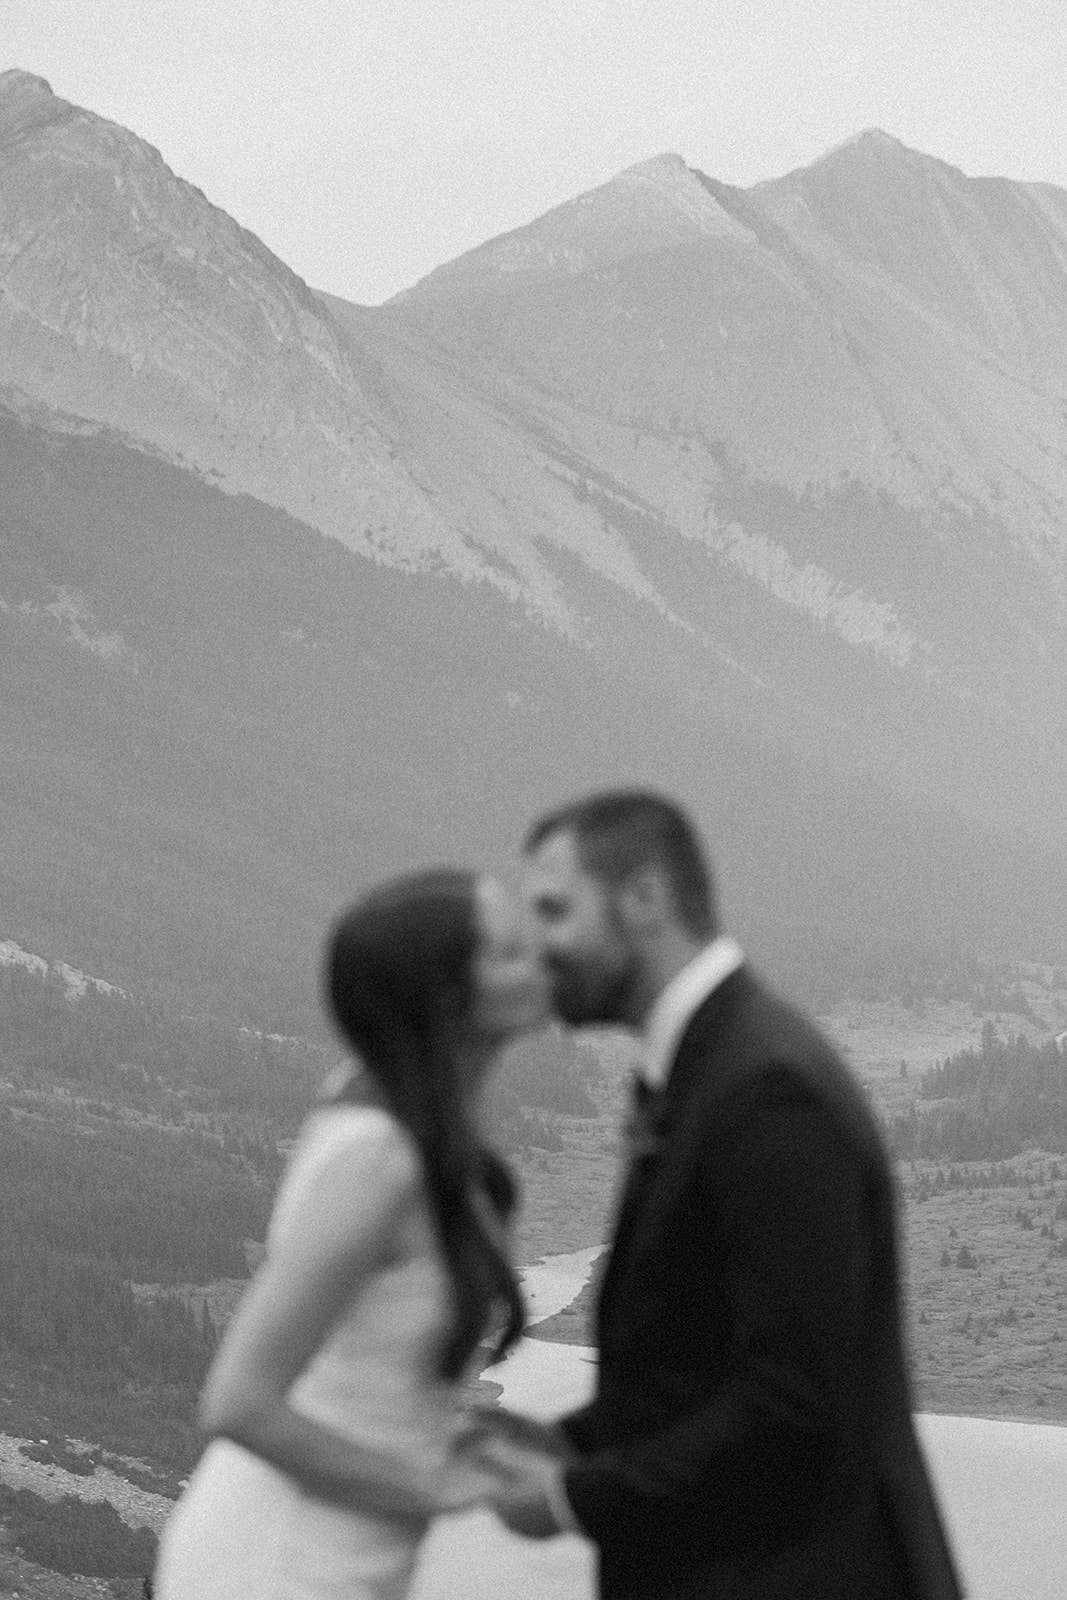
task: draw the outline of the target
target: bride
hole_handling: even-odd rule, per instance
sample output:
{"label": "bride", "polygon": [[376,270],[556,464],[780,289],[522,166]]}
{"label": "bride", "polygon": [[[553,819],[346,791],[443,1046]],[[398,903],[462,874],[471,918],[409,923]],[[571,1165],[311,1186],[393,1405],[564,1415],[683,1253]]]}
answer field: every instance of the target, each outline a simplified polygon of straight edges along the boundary
{"label": "bride", "polygon": [[546,1019],[546,987],[520,913],[497,881],[438,870],[402,878],[372,893],[339,921],[328,952],[327,991],[334,1018],[357,1058],[344,1083],[310,1115],[300,1135],[272,1215],[265,1261],[233,1318],[206,1382],[199,1420],[211,1440],[163,1533],[153,1592],[161,1600],[400,1600],[407,1594],[419,1544],[433,1517],[484,1502],[500,1478],[451,1449],[460,1383],[487,1333],[498,1357],[518,1339],[524,1315],[504,1227],[514,1199],[511,1177],[478,1131],[480,1095],[503,1042]]}

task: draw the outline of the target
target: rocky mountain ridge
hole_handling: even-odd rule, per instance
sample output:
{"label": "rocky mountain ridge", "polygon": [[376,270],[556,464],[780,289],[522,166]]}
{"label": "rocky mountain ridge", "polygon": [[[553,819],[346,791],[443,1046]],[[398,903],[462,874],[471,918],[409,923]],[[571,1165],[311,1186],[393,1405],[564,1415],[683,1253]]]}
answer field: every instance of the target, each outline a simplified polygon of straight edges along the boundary
{"label": "rocky mountain ridge", "polygon": [[253,236],[171,172],[158,152],[124,129],[60,100],[42,79],[13,70],[0,75],[0,163],[3,203],[3,294],[0,311],[6,374],[36,400],[130,432],[237,490],[253,489],[298,514],[314,515],[317,492],[334,511],[330,531],[370,556],[382,529],[404,532],[391,540],[391,556],[402,563],[429,542],[448,549],[458,571],[470,568],[448,530],[438,528],[426,499],[391,459],[391,448],[372,414],[381,404],[382,376],[351,342],[340,337],[312,291]]}
{"label": "rocky mountain ridge", "polygon": [[[359,836],[359,871],[383,870],[428,842],[447,855],[513,838],[515,811],[584,782],[648,777],[690,798],[762,928],[918,927],[1018,955],[1053,956],[1056,886],[1067,848],[1062,789],[1067,726],[1067,433],[1060,352],[1067,341],[1067,196],[1045,186],[973,178],[870,130],[799,172],[741,191],[662,155],[447,265],[381,308],[317,294],[131,133],[57,99],[39,78],[0,74],[0,439],[9,466],[0,527],[0,632],[9,680],[8,737],[26,771],[3,801],[41,868],[11,902],[51,908],[4,931],[29,948],[61,948],[57,857],[92,896],[79,838],[124,878],[113,815],[96,809],[122,776],[122,813],[144,861],[160,862],[169,914],[191,915],[192,858],[222,927],[240,916],[240,892],[263,914],[280,891],[302,939],[317,928],[330,883],[329,838]],[[89,969],[96,949],[77,943],[68,956]],[[142,919],[152,896],[130,881]]]}

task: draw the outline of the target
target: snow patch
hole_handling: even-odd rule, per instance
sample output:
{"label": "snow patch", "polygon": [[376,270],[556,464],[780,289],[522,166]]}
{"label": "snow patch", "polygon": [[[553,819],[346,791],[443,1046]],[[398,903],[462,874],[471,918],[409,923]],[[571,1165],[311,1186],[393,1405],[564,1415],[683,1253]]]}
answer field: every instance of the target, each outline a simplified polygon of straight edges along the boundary
{"label": "snow patch", "polygon": [[52,978],[58,979],[66,988],[67,999],[73,1002],[84,997],[90,987],[102,994],[124,996],[124,991],[106,981],[89,975],[63,961],[50,960],[27,951],[11,940],[0,940],[0,966],[20,966],[45,980]]}
{"label": "snow patch", "polygon": [[173,1500],[139,1488],[108,1467],[97,1462],[91,1475],[73,1473],[59,1466],[37,1462],[22,1454],[22,1446],[35,1442],[21,1437],[0,1434],[0,1481],[17,1489],[27,1489],[45,1499],[54,1501],[70,1494],[85,1503],[110,1503],[127,1525],[134,1528],[146,1527],[158,1534],[173,1508]]}
{"label": "snow patch", "polygon": [[902,669],[927,652],[920,638],[903,624],[889,603],[874,601],[858,591],[848,591],[830,573],[810,562],[798,567],[784,548],[762,535],[747,532],[736,522],[710,532],[709,544],[731,564],[746,573],[787,604],[816,618],[825,627],[833,628],[849,643],[870,649]]}
{"label": "snow patch", "polygon": [[76,591],[59,588],[52,591],[57,598],[43,607],[28,600],[20,604],[19,611],[26,616],[39,618],[50,617],[65,626],[68,640],[104,660],[123,660],[137,668],[138,656],[116,631],[105,632],[99,629],[96,620],[83,595]]}

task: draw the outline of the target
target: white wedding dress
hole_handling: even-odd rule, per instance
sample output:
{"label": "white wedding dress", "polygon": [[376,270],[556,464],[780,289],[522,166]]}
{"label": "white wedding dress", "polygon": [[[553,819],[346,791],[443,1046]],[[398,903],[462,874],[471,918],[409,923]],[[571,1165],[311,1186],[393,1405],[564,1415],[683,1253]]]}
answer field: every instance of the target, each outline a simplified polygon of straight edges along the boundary
{"label": "white wedding dress", "polygon": [[[420,1530],[375,1516],[351,1512],[309,1497],[287,1475],[228,1440],[211,1442],[163,1531],[155,1579],[155,1600],[401,1600],[407,1593],[421,1537]],[[457,1387],[432,1378],[428,1355],[448,1316],[448,1287],[428,1215],[420,1221],[413,1251],[366,1282],[289,1394],[293,1407],[355,1440],[413,1460],[424,1471],[436,1463],[447,1473],[450,1431],[456,1415]],[[313,1181],[332,1157],[406,1137],[390,1115],[377,1107],[336,1105],[314,1113],[301,1137],[280,1190],[268,1234],[268,1252],[284,1240],[287,1248],[315,1223],[313,1211],[305,1202]]]}

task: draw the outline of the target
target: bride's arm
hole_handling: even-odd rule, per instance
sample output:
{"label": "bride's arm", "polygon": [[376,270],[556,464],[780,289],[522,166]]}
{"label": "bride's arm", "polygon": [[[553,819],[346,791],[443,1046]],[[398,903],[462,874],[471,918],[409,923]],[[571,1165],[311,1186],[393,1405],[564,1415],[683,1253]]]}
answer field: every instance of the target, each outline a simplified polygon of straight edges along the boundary
{"label": "bride's arm", "polygon": [[417,1195],[417,1169],[413,1152],[396,1129],[383,1136],[338,1151],[315,1179],[281,1245],[270,1254],[243,1299],[209,1373],[200,1405],[200,1424],[209,1437],[225,1436],[286,1472],[310,1493],[351,1509],[417,1521],[444,1510],[475,1502],[490,1484],[486,1473],[447,1474],[448,1504],[443,1503],[439,1477],[381,1451],[354,1442],[296,1411],[286,1399],[291,1387],[323,1343],[340,1313],[374,1273],[387,1263]]}

